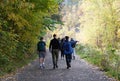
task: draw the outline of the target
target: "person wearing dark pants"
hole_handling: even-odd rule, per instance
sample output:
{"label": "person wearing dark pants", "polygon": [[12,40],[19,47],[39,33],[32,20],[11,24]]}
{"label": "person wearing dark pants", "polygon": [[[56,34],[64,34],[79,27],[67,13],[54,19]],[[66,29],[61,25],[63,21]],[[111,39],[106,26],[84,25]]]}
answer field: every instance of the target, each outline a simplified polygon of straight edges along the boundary
{"label": "person wearing dark pants", "polygon": [[65,38],[65,42],[63,44],[64,53],[66,58],[66,62],[67,68],[68,70],[71,66],[71,62],[73,50],[71,44],[70,40],[69,42],[69,37],[67,35]]}
{"label": "person wearing dark pants", "polygon": [[53,37],[54,38],[50,41],[49,50],[50,51],[52,52],[52,57],[53,65],[53,69],[58,68],[58,60],[60,47],[60,44],[57,38],[56,39],[56,34],[54,34]]}
{"label": "person wearing dark pants", "polygon": [[57,49],[53,49],[52,52],[52,56],[53,60],[52,58],[53,62],[53,66],[54,70],[56,68],[58,68],[58,63],[57,65],[58,61],[59,53],[58,55],[59,50]]}
{"label": "person wearing dark pants", "polygon": [[68,70],[71,66],[71,64],[72,54],[66,54],[66,60],[67,68]]}
{"label": "person wearing dark pants", "polygon": [[61,59],[64,59],[64,53],[63,44],[65,40],[63,37],[61,40],[60,46],[61,44]]}

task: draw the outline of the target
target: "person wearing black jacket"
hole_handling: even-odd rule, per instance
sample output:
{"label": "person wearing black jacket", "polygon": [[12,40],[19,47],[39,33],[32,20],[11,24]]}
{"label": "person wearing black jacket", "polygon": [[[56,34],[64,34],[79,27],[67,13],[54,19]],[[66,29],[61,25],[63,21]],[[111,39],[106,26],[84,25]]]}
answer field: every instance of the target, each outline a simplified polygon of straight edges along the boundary
{"label": "person wearing black jacket", "polygon": [[58,61],[59,53],[60,48],[60,44],[57,38],[56,37],[56,33],[55,35],[54,33],[53,38],[50,42],[49,49],[50,52],[52,52],[52,57],[53,65],[53,69],[58,68],[58,63],[57,65]]}

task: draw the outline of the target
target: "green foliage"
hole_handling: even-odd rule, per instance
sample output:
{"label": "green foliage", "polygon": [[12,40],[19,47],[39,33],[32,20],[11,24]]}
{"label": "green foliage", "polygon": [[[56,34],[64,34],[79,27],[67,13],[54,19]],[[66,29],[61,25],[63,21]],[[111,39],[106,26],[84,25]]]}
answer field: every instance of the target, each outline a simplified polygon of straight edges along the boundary
{"label": "green foliage", "polygon": [[85,59],[92,63],[97,65],[100,66],[101,55],[98,49],[97,51],[95,48],[88,45],[84,45],[80,44],[79,46],[78,44],[77,51],[78,53],[76,54],[80,54],[81,58]]}
{"label": "green foliage", "polygon": [[17,67],[21,67],[22,65],[27,64],[29,60],[36,56],[37,55],[33,53],[36,51],[36,44],[38,41],[38,37],[46,34],[47,28],[51,27],[51,30],[54,29],[54,24],[59,24],[59,21],[51,18],[52,15],[57,14],[58,14],[59,3],[61,3],[57,0],[5,0],[3,1],[4,0],[0,1],[0,75],[2,75],[7,72],[11,72],[15,70]]}
{"label": "green foliage", "polygon": [[[115,46],[117,45],[113,43],[118,43],[117,40],[118,42],[117,34],[116,34],[120,26],[118,23],[119,19],[119,13],[117,13],[118,8],[119,6],[114,4],[118,3],[117,2],[117,0],[99,0],[101,1],[95,0],[86,0],[85,2],[84,0],[82,6],[83,10],[83,14],[84,14],[81,19],[81,25],[83,26],[83,27],[82,31],[83,30],[85,35],[86,35],[87,40],[91,40],[87,42],[90,43],[91,43],[95,45],[95,42],[101,41],[102,43],[102,48],[105,47],[106,47],[110,44],[114,46]],[[83,22],[84,20],[84,23],[82,23]],[[90,31],[87,31],[88,30]]]}
{"label": "green foliage", "polygon": [[120,57],[118,54],[117,56],[117,53],[113,48],[109,47],[108,48],[104,53],[103,55],[103,51],[102,53],[100,49],[98,49],[94,48],[96,47],[92,47],[89,45],[83,45],[81,44],[77,46],[77,54],[79,54],[82,59],[84,59],[93,64],[99,66],[102,71],[106,71],[107,74],[118,79],[119,79],[120,75],[119,76],[120,68],[120,59],[119,61]]}
{"label": "green foliage", "polygon": [[119,58],[120,60],[119,48],[120,44],[119,33],[120,26],[119,21],[120,14],[119,9],[120,9],[120,5],[118,5],[120,2],[119,0],[86,0],[82,3],[81,7],[83,14],[80,19],[81,25],[82,28],[80,28],[82,32],[80,33],[83,34],[85,39],[83,39],[84,43],[86,43],[91,46],[93,46],[95,50],[97,50],[99,49],[100,54],[98,53],[95,54],[96,57],[98,54],[102,57],[100,57],[100,61],[99,63],[102,69],[106,71],[108,71],[108,73],[112,75],[118,79],[120,70],[120,64]]}
{"label": "green foliage", "polygon": [[[53,14],[51,18],[47,17],[44,18],[43,25],[45,29],[48,28],[49,30],[53,30],[56,29],[56,26],[54,25],[58,24],[62,24],[62,22],[59,17],[60,16],[54,15],[53,17]],[[56,16],[56,17],[55,18],[55,16]]]}

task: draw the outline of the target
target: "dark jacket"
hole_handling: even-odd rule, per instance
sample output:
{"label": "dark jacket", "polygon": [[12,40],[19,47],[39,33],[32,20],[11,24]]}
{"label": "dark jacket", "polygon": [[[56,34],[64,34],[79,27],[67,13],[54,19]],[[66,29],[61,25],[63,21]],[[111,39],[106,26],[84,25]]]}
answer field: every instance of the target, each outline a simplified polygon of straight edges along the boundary
{"label": "dark jacket", "polygon": [[60,44],[58,40],[58,39],[55,38],[50,41],[49,49],[60,49]]}
{"label": "dark jacket", "polygon": [[71,42],[69,41],[65,41],[63,44],[63,51],[65,55],[68,54],[72,54],[73,53],[73,49],[71,45]]}
{"label": "dark jacket", "polygon": [[71,40],[71,42],[70,40],[72,48],[75,48],[76,44],[78,41]]}

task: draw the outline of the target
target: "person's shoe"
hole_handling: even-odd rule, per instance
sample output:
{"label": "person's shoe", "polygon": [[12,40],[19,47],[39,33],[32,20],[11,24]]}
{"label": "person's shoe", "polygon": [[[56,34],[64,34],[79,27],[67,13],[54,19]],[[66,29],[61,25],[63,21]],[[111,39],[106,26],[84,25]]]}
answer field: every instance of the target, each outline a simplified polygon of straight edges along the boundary
{"label": "person's shoe", "polygon": [[69,69],[69,66],[67,66],[67,69]]}
{"label": "person's shoe", "polygon": [[56,68],[58,68],[58,65],[56,65]]}
{"label": "person's shoe", "polygon": [[42,65],[41,67],[40,65],[40,69],[43,69]]}
{"label": "person's shoe", "polygon": [[45,64],[43,62],[42,67],[43,68],[45,68]]}
{"label": "person's shoe", "polygon": [[45,67],[43,64],[42,68],[44,69]]}
{"label": "person's shoe", "polygon": [[52,68],[55,69],[55,66]]}
{"label": "person's shoe", "polygon": [[71,67],[71,65],[68,66]]}

